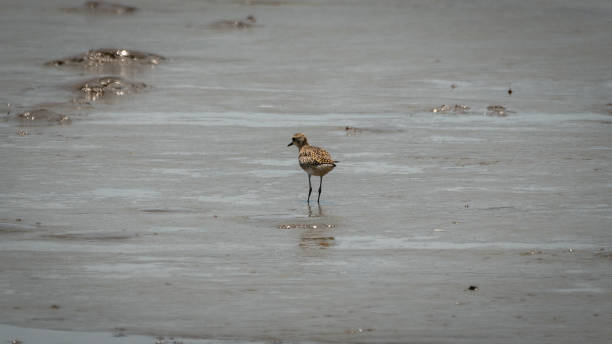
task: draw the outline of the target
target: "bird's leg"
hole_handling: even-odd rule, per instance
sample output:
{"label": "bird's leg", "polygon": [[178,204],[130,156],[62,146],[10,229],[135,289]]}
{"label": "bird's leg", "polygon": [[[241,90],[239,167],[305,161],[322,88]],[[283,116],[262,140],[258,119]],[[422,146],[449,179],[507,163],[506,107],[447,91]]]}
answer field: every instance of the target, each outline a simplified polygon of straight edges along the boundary
{"label": "bird's leg", "polygon": [[309,192],[307,201],[309,204],[309,201],[312,189],[311,184],[311,176],[312,175],[308,174],[309,186]]}
{"label": "bird's leg", "polygon": [[320,184],[318,192],[318,197],[317,202],[319,203],[322,187],[322,177],[324,176],[321,176],[320,179]]}

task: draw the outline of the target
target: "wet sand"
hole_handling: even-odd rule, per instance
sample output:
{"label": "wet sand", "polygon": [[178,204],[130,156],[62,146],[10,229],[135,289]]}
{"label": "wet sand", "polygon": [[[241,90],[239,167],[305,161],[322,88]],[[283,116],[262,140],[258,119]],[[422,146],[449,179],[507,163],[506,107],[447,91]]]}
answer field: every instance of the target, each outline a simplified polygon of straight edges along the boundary
{"label": "wet sand", "polygon": [[[148,70],[120,70],[119,75],[152,86],[122,99],[73,111],[70,125],[29,125],[10,120],[0,122],[0,284],[0,340],[49,338],[58,342],[156,342],[155,336],[176,337],[182,341],[372,343],[516,342],[605,343],[612,335],[612,257],[612,117],[607,113],[612,80],[609,64],[610,5],[602,1],[569,7],[536,5],[396,2],[374,7],[363,2],[301,2],[255,6],[236,3],[190,2],[168,14],[165,4],[129,3],[140,10],[131,16],[92,17],[60,10],[75,4],[48,3],[39,13],[53,13],[37,26],[26,28],[34,4],[12,5],[2,13],[3,25],[17,25],[13,35],[34,38],[15,40],[0,29],[0,40],[14,48],[0,57],[2,101],[13,104],[12,113],[44,103],[69,101],[74,95],[66,86],[102,74],[44,66],[44,62],[100,47],[123,46],[167,56],[165,63]],[[306,132],[312,144],[326,147],[340,163],[325,179],[321,204],[306,205],[307,176],[298,168],[295,149],[285,146],[296,131]],[[209,28],[210,22],[255,14],[255,27],[224,31]],[[430,112],[440,104],[470,106],[469,114]],[[511,111],[506,117],[486,116],[486,107],[499,104]],[[141,29],[126,36],[111,35],[135,25]],[[31,47],[49,38],[54,44]],[[60,21],[70,30],[61,36]],[[34,37],[27,30],[49,32]]]}

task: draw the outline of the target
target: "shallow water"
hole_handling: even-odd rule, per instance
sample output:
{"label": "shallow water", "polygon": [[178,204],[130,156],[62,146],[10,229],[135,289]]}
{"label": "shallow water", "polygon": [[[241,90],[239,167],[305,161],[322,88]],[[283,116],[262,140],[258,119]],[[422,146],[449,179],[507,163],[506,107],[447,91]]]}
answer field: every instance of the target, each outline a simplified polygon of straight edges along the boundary
{"label": "shallow water", "polygon": [[[292,1],[247,5],[239,1],[184,1],[180,6],[148,1],[129,2],[140,11],[124,16],[82,14],[60,9],[82,5],[71,1],[7,2],[0,13],[0,42],[6,47],[0,57],[0,100],[12,115],[42,105],[70,113],[71,125],[30,125],[9,119],[0,123],[0,296],[2,340],[50,335],[77,343],[83,335],[94,341],[120,327],[124,342],[156,340],[136,335],[242,341],[337,342],[515,342],[519,336],[529,342],[607,342],[611,317],[612,187],[611,46],[612,8],[606,1],[566,4],[550,1],[522,4],[511,1],[389,1],[372,3],[364,1]],[[88,105],[69,102],[79,96],[70,87],[103,71],[43,66],[45,62],[104,47],[121,47],[164,55],[168,60],[151,68],[118,68],[119,75],[151,87],[120,99]],[[307,178],[297,165],[295,147],[285,147],[296,131],[306,132],[312,144],[325,146],[340,163],[325,179],[321,204],[306,205]],[[258,21],[251,29],[219,29],[209,25],[219,20],[243,18],[252,13]],[[432,114],[431,109],[442,104],[470,106],[470,114]],[[506,117],[485,116],[487,106],[499,104],[511,111]],[[66,332],[37,332],[26,328],[61,330]]]}

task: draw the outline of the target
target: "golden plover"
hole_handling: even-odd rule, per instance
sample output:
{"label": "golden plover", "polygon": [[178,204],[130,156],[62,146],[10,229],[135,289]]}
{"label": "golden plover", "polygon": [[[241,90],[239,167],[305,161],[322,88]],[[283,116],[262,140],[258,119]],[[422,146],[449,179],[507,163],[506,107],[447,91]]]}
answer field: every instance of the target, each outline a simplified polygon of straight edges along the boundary
{"label": "golden plover", "polygon": [[334,161],[326,150],[319,147],[310,146],[305,135],[301,133],[295,133],[292,138],[292,142],[287,145],[290,146],[295,144],[299,148],[298,159],[300,166],[308,175],[309,184],[308,203],[312,192],[311,179],[311,175],[320,176],[320,183],[317,202],[319,202],[321,193],[322,183],[322,178],[333,169],[338,161]]}

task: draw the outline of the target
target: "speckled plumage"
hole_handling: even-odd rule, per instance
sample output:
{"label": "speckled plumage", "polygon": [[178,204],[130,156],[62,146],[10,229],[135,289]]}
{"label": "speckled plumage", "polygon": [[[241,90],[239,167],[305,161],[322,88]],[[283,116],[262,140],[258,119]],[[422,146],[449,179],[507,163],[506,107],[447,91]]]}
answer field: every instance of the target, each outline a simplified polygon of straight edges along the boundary
{"label": "speckled plumage", "polygon": [[316,146],[305,145],[300,148],[298,155],[298,160],[301,167],[309,174],[318,176],[322,176],[328,173],[336,166],[334,161],[326,150]]}
{"label": "speckled plumage", "polygon": [[336,167],[336,161],[334,161],[326,150],[322,148],[309,145],[308,141],[305,135],[297,132],[292,138],[292,142],[288,146],[295,144],[299,148],[298,156],[298,160],[301,168],[308,174],[309,180],[309,190],[308,201],[312,190],[310,178],[313,175],[321,177],[321,183],[319,189],[319,198],[320,198],[322,183],[322,177],[328,173]]}

